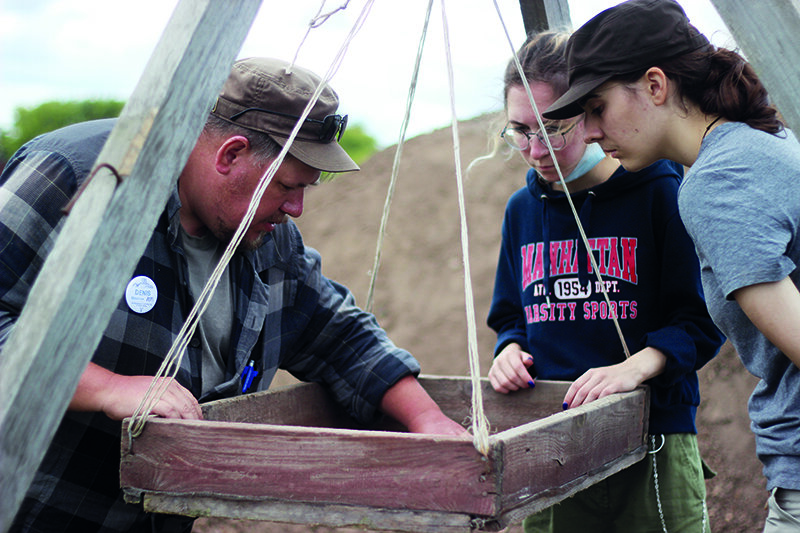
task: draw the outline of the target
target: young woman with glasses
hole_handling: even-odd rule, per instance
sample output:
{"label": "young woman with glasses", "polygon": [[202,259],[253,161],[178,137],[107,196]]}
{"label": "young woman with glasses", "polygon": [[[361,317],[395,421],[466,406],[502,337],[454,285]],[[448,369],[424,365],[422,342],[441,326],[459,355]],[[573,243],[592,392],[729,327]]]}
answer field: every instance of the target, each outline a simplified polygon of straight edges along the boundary
{"label": "young woman with glasses", "polygon": [[[535,378],[574,381],[564,399],[565,410],[617,392],[630,391],[643,384],[651,386],[650,425],[651,453],[645,460],[525,520],[526,532],[614,531],[706,531],[704,468],[697,446],[695,418],[699,397],[696,371],[715,355],[724,340],[708,315],[700,287],[698,259],[678,215],[677,192],[683,168],[664,160],[630,173],[595,144],[584,145],[585,127],[583,117],[546,121],[542,132],[513,60],[506,69],[504,94],[507,123],[501,137],[530,164],[525,186],[511,197],[506,208],[493,300],[487,322],[499,336],[489,378],[495,390],[503,393],[535,386]],[[538,109],[544,110],[567,90],[566,34],[544,33],[531,37],[517,54]],[[598,281],[556,168],[558,163],[604,282]],[[618,320],[630,357],[626,354],[612,319]],[[555,155],[549,153],[545,137],[549,139]]]}

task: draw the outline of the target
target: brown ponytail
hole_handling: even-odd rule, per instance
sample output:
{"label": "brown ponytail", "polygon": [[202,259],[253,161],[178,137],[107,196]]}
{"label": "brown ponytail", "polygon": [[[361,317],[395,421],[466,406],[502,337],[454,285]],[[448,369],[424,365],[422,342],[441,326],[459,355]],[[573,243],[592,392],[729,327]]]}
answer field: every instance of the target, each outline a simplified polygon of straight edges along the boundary
{"label": "brown ponytail", "polygon": [[685,98],[698,106],[702,112],[708,115],[719,115],[728,120],[746,123],[753,128],[773,134],[781,132],[784,126],[775,107],[770,104],[768,94],[751,65],[740,55],[734,51],[709,45],[706,49],[696,51],[662,63],[658,65],[670,79],[677,82],[679,93]]}
{"label": "brown ponytail", "polygon": [[717,49],[710,57],[711,67],[707,81],[709,87],[718,87],[717,91],[707,90],[708,108],[730,120],[745,122],[752,127],[773,134],[780,132],[784,127],[774,106],[770,104],[768,94],[751,65],[736,52],[724,49]]}
{"label": "brown ponytail", "polygon": [[[699,107],[700,111],[708,115],[718,115],[730,121],[743,122],[756,129],[773,134],[783,131],[784,125],[778,111],[769,101],[768,93],[751,66],[741,55],[734,51],[716,47],[710,43],[697,50],[652,65],[660,68],[677,85],[678,93],[683,99]],[[644,68],[613,79],[625,83],[634,83],[648,70]],[[698,32],[694,27],[689,26],[689,31]]]}

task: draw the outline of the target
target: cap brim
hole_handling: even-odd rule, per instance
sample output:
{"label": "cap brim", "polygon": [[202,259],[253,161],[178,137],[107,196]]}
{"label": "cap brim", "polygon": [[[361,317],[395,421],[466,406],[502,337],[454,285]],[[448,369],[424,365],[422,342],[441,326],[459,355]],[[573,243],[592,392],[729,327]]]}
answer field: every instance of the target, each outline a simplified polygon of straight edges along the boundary
{"label": "cap brim", "polygon": [[[360,167],[353,161],[342,147],[337,142],[323,143],[308,141],[304,141],[295,139],[289,149],[289,153],[302,162],[311,167],[324,172],[346,172],[360,170]],[[284,146],[287,139],[270,135],[279,145]]]}
{"label": "cap brim", "polygon": [[559,98],[548,107],[542,115],[545,118],[553,120],[560,120],[570,118],[581,114],[584,110],[580,104],[582,100],[594,90],[613,76],[609,75],[587,80],[584,80],[573,85]]}

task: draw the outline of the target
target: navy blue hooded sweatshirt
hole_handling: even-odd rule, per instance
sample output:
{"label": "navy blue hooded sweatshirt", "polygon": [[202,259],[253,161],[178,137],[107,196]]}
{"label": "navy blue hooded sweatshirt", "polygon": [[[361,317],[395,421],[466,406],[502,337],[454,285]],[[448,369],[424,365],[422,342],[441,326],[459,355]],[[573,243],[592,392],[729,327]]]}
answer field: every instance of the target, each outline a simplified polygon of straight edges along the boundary
{"label": "navy blue hooded sweatshirt", "polygon": [[631,355],[648,346],[657,348],[668,357],[664,372],[646,383],[651,386],[650,434],[696,433],[695,414],[700,399],[696,371],[715,356],[724,339],[709,317],[702,293],[698,258],[678,214],[677,195],[683,168],[672,162],[660,161],[638,172],[628,172],[620,167],[606,182],[571,195],[612,303],[609,308],[592,267],[565,194],[541,183],[532,168],[527,175],[527,186],[513,194],[507,203],[493,299],[487,322],[499,335],[494,354],[513,341],[533,356],[538,379],[574,381],[590,368],[617,364],[626,358],[611,317],[616,315]]}

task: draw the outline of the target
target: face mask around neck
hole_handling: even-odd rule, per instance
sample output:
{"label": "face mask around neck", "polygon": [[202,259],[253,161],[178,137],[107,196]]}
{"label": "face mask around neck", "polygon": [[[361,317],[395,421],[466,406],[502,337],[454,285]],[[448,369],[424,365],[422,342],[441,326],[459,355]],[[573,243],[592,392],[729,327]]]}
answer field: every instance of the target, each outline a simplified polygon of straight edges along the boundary
{"label": "face mask around neck", "polygon": [[587,173],[605,158],[605,154],[599,144],[595,143],[590,143],[586,148],[577,166],[570,173],[570,174],[564,177],[564,182],[569,183],[579,178]]}

